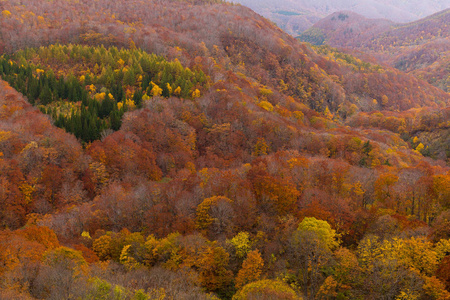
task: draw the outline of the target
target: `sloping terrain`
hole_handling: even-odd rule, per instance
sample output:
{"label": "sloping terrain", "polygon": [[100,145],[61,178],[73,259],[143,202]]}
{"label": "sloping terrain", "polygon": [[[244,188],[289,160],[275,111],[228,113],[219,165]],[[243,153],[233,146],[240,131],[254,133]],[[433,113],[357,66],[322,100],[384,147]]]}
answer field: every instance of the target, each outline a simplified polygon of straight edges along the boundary
{"label": "sloping terrain", "polygon": [[307,0],[285,0],[275,1],[237,0],[231,2],[239,3],[248,7],[268,18],[273,21],[284,30],[290,34],[297,35],[308,29],[319,20],[333,13],[340,11],[350,11],[372,19],[385,18],[400,23],[404,23],[414,21],[425,17],[445,9],[450,8],[450,3],[445,0],[421,1],[416,0],[412,1],[403,1],[397,0],[393,1],[381,0],[349,0],[343,1],[321,0],[317,1]]}
{"label": "sloping terrain", "polygon": [[318,22],[310,29],[301,35],[299,39],[316,44],[326,44],[336,47],[357,50],[373,56],[382,63],[387,64],[414,75],[446,91],[449,89],[450,41],[450,10],[445,10],[429,17],[407,24],[395,24],[386,20],[368,19],[356,14],[348,12],[341,12],[333,14]]}
{"label": "sloping terrain", "polygon": [[300,42],[247,8],[218,1],[165,1],[10,0],[1,2],[0,113],[0,289],[0,299],[261,299],[320,299],[338,297],[353,299],[448,298],[450,237],[450,176],[448,143],[449,95],[441,90],[396,69],[367,62],[328,46],[313,48]]}
{"label": "sloping terrain", "polygon": [[379,36],[389,31],[396,23],[393,22],[386,19],[370,19],[356,13],[348,11],[341,11],[332,14],[329,16],[319,21],[311,28],[298,37],[303,41],[310,42],[316,45],[326,44],[338,47],[354,48],[359,47],[363,49],[374,37]]}
{"label": "sloping terrain", "polygon": [[[224,14],[215,15],[218,11],[214,5],[194,5],[183,2],[170,2],[165,8],[153,1],[153,11],[144,16],[137,14],[143,4],[139,2],[130,2],[125,8],[120,2],[107,5],[100,1],[93,4],[69,2],[70,11],[65,11],[65,6],[31,1],[26,7],[14,6],[14,1],[10,1],[10,6],[5,6],[8,16],[2,18],[2,36],[9,38],[2,39],[6,53],[22,47],[38,46],[58,42],[81,42],[85,44],[103,43],[104,45],[129,46],[130,42],[147,51],[166,56],[170,59],[178,58],[186,67],[201,66],[215,82],[222,76],[230,62],[235,72],[257,79],[259,83],[293,97],[321,112],[328,106],[331,111],[336,111],[344,101],[343,94],[355,95],[345,99],[351,104],[355,102],[354,97],[360,98],[362,102],[374,100],[380,90],[384,90],[393,108],[402,110],[422,105],[432,106],[439,102],[448,103],[448,95],[419,82],[393,69],[381,69],[375,66],[366,70],[341,68],[351,74],[356,83],[341,83],[328,76],[328,69],[340,68],[331,61],[318,67],[323,58],[304,46],[269,22],[250,11],[239,6],[223,5]],[[368,85],[368,91],[360,91],[358,81],[367,76],[375,76],[380,78],[376,82],[382,86]],[[406,89],[401,94],[387,85],[406,85]],[[44,17],[46,11],[55,12]],[[411,102],[401,101],[407,98]]]}

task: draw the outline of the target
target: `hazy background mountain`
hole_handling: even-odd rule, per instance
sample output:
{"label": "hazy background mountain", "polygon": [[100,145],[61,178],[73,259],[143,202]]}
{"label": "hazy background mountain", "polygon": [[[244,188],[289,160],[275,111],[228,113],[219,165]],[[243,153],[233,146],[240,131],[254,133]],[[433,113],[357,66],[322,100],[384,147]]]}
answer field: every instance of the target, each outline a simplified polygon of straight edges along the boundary
{"label": "hazy background mountain", "polygon": [[427,1],[415,0],[342,0],[338,1],[330,0],[233,0],[232,2],[239,3],[249,7],[265,17],[273,21],[284,30],[291,34],[297,34],[302,32],[310,27],[320,19],[329,15],[337,11],[346,10],[358,13],[369,18],[385,18],[397,22],[410,22],[427,16],[450,7],[450,0],[429,0]]}
{"label": "hazy background mountain", "polygon": [[390,65],[401,70],[412,74],[421,79],[425,79],[430,83],[448,92],[450,88],[450,25],[450,8],[419,20],[410,23],[400,24],[384,19],[369,19],[361,15],[347,11],[336,12],[319,21],[299,36],[301,40],[317,45],[327,44],[333,47],[344,48],[348,50],[356,50],[370,55],[376,58],[379,62]]}

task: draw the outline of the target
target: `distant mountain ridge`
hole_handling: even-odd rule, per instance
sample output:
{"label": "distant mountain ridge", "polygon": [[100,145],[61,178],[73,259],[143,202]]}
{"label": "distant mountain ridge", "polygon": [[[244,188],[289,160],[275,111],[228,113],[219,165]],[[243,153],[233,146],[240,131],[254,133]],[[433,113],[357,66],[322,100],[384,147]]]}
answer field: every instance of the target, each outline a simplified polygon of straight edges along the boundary
{"label": "distant mountain ridge", "polygon": [[439,0],[421,1],[417,0],[407,1],[396,0],[392,1],[384,0],[345,0],[341,1],[323,0],[311,1],[313,0],[281,0],[277,1],[263,0],[233,0],[232,2],[238,3],[247,6],[273,21],[288,33],[296,35],[306,30],[319,20],[335,12],[345,10],[351,11],[362,15],[368,18],[385,18],[395,22],[404,23],[420,19],[442,10],[450,8],[450,1],[446,0]]}
{"label": "distant mountain ridge", "polygon": [[300,35],[301,40],[318,45],[327,44],[331,46],[361,51],[373,56],[381,62],[395,67],[403,71],[410,72],[417,77],[423,79],[449,92],[450,82],[449,70],[450,63],[450,8],[430,16],[407,24],[397,24],[385,19],[369,19],[355,13],[346,11],[337,12],[319,21],[312,27]]}
{"label": "distant mountain ridge", "polygon": [[301,34],[299,38],[303,41],[309,42],[315,45],[327,44],[336,47],[357,47],[361,48],[361,44],[364,44],[369,40],[379,35],[388,31],[398,24],[386,19],[370,19],[356,13],[349,11],[340,11],[330,15],[319,21],[312,27]]}

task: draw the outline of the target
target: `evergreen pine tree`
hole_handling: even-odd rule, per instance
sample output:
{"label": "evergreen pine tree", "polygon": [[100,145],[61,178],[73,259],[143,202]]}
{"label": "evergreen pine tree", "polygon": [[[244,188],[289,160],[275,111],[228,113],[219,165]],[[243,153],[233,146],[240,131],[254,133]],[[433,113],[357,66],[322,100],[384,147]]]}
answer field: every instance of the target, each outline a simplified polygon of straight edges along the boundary
{"label": "evergreen pine tree", "polygon": [[46,105],[52,102],[52,94],[48,85],[44,85],[42,89],[40,94],[39,95],[40,104],[45,105]]}
{"label": "evergreen pine tree", "polygon": [[133,100],[136,105],[136,107],[141,108],[142,106],[142,99],[143,95],[142,90],[138,89],[139,90],[136,90],[133,96]]}

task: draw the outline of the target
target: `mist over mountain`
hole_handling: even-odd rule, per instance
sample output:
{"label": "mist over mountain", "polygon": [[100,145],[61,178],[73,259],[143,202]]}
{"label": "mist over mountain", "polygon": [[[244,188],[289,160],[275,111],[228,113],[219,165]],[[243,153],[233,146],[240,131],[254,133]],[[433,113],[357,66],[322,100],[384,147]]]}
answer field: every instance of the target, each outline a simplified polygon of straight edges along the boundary
{"label": "mist over mountain", "polygon": [[402,23],[414,21],[450,7],[450,0],[433,0],[427,1],[413,0],[409,1],[397,0],[390,1],[386,0],[343,0],[339,1],[327,0],[281,0],[277,1],[269,0],[234,0],[233,2],[242,4],[249,7],[265,17],[273,21],[284,30],[291,34],[297,34],[302,32],[307,29],[320,19],[338,11],[347,10],[357,13],[369,18],[383,18]]}

